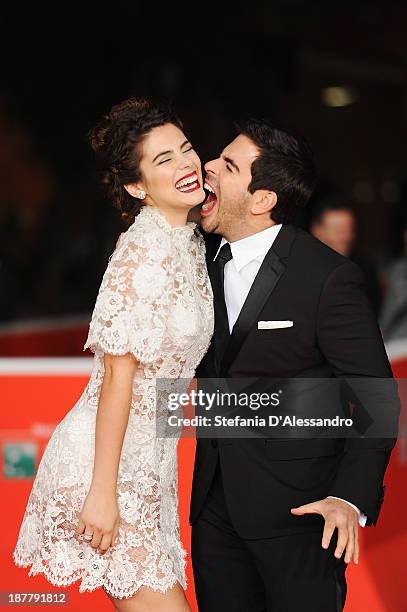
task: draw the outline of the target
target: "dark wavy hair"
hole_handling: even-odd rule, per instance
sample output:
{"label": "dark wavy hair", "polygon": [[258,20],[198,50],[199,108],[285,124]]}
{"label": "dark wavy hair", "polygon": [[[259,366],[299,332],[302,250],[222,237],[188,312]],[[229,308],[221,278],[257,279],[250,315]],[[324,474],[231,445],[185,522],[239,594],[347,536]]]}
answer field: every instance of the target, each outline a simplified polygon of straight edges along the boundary
{"label": "dark wavy hair", "polygon": [[267,120],[249,119],[236,126],[239,133],[249,138],[259,148],[259,155],[253,162],[251,168],[252,179],[247,190],[252,193],[259,189],[273,190],[277,195],[277,202],[271,213],[271,218],[277,223],[288,223],[294,220],[297,213],[308,201],[315,187],[317,176],[316,167],[313,153],[307,142],[301,137],[290,130],[272,125]]}
{"label": "dark wavy hair", "polygon": [[157,106],[145,98],[130,98],[112,107],[109,113],[101,118],[98,124],[89,131],[88,136],[89,142],[95,153],[101,185],[106,194],[120,212],[124,220],[131,223],[142,207],[142,201],[130,195],[124,186],[141,180],[140,162],[142,154],[141,146],[144,139],[152,129],[169,123],[183,129],[181,121],[170,108]]}

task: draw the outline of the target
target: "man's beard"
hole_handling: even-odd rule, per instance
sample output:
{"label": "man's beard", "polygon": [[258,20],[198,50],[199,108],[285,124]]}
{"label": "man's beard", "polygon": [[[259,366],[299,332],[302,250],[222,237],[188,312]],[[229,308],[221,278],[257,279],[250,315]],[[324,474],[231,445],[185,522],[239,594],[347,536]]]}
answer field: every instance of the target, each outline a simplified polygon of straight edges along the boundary
{"label": "man's beard", "polygon": [[236,232],[236,226],[244,223],[247,211],[247,196],[245,195],[236,201],[227,203],[223,206],[224,215],[218,220],[217,229],[213,232],[223,235],[226,239]]}
{"label": "man's beard", "polygon": [[222,205],[218,202],[216,215],[212,218],[208,217],[201,219],[201,225],[205,232],[221,235],[226,237],[235,227],[236,223],[242,223],[246,215],[247,195],[242,195],[240,199],[232,202],[223,200]]}
{"label": "man's beard", "polygon": [[201,225],[206,233],[214,233],[216,234],[219,233],[218,229],[221,221],[219,219],[219,207],[216,214],[212,219],[209,217],[205,217],[201,218]]}

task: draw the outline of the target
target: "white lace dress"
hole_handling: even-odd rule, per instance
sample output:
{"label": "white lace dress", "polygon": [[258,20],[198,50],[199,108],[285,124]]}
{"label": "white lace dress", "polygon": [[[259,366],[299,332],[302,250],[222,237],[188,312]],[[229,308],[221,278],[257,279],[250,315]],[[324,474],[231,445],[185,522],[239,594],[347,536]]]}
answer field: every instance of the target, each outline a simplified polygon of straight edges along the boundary
{"label": "white lace dress", "polygon": [[[173,228],[158,210],[145,206],[128,230],[122,234],[110,259],[99,290],[84,350],[89,346],[95,354],[90,380],[79,400],[54,430],[41,460],[27,505],[13,557],[17,566],[31,566],[29,576],[42,572],[53,585],[63,586],[80,579],[79,592],[89,591],[101,587],[117,598],[130,597],[143,585],[164,593],[178,581],[186,589],[185,552],[180,541],[178,510],[177,437],[159,438],[156,434],[156,411],[155,378],[192,379],[196,367],[207,350],[213,331],[212,293],[206,270],[204,241],[193,223]],[[141,365],[134,378],[130,413],[120,459],[117,493],[120,516],[120,526],[116,545],[102,555],[74,533],[92,478],[95,438],[95,421],[104,368],[102,355],[106,352],[117,356],[132,352]]]}

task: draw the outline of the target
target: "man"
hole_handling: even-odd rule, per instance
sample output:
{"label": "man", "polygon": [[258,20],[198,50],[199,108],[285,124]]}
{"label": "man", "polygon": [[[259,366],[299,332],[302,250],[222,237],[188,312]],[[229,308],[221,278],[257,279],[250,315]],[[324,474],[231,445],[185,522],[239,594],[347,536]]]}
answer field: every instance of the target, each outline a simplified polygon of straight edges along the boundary
{"label": "man", "polygon": [[310,233],[325,244],[344,256],[348,257],[362,269],[366,285],[366,290],[372,304],[375,314],[378,315],[381,303],[381,289],[377,269],[373,262],[355,249],[356,231],[356,224],[355,215],[351,207],[338,196],[329,196],[321,199],[315,206],[312,212],[310,222]]}
{"label": "man", "polygon": [[352,251],[356,235],[356,226],[354,213],[349,206],[336,197],[331,196],[322,199],[316,204],[311,216],[310,225],[310,231],[312,235],[331,248],[346,257],[348,257]]}
{"label": "man", "polygon": [[[297,136],[254,119],[243,126],[238,136],[225,148],[219,158],[206,164],[208,198],[201,211],[201,224],[207,234],[207,261],[214,293],[215,331],[213,342],[196,375],[203,377],[252,378],[337,377],[392,377],[378,327],[363,290],[363,280],[356,265],[289,223],[299,208],[307,203],[315,183],[315,165],[309,146]],[[332,439],[201,439],[197,440],[190,518],[192,526],[192,557],[199,612],[274,611],[331,612],[343,609],[346,593],[345,570],[350,560],[358,561],[358,523],[376,524],[383,497],[383,477],[395,439],[336,440]]]}
{"label": "man", "polygon": [[386,266],[385,273],[385,285],[386,291],[380,319],[381,328],[385,342],[387,342],[407,339],[407,222],[404,222],[404,227],[402,223],[400,228],[403,242],[401,252],[398,257],[393,260]]}

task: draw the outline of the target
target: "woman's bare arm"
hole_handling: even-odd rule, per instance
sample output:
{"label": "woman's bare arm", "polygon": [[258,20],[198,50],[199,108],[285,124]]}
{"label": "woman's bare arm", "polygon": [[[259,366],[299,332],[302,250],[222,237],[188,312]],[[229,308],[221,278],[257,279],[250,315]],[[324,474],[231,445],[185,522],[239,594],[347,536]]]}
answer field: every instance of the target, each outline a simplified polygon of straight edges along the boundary
{"label": "woman's bare arm", "polygon": [[118,469],[124,436],[126,431],[131,403],[133,378],[138,367],[138,363],[132,353],[121,356],[104,355],[104,363],[105,371],[101,389],[96,421],[94,469],[93,473],[92,486],[116,491]]}
{"label": "woman's bare arm", "polygon": [[83,534],[92,534],[91,546],[104,553],[110,545],[114,545],[120,521],[117,502],[116,490],[118,471],[123,442],[128,422],[131,404],[133,379],[139,364],[131,353],[121,356],[104,355],[104,377],[102,383],[96,419],[94,467],[91,486],[83,507],[76,533]]}

